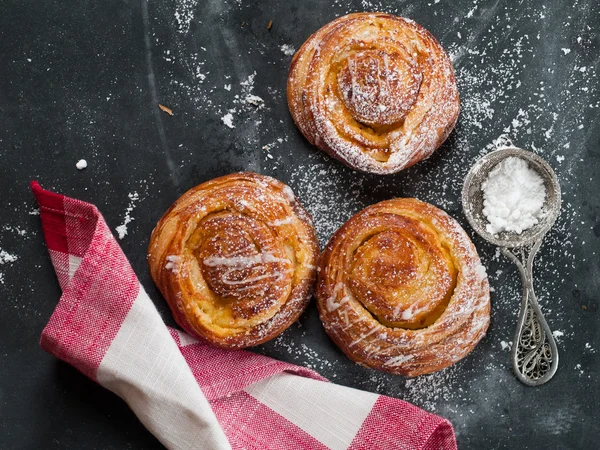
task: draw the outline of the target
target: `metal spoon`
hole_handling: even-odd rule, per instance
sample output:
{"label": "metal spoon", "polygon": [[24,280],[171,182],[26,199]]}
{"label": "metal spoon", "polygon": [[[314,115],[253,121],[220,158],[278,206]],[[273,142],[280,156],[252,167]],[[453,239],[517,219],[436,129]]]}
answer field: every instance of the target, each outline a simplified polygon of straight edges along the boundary
{"label": "metal spoon", "polygon": [[[559,214],[561,202],[560,186],[557,177],[549,165],[540,157],[530,152],[514,147],[505,147],[489,153],[477,161],[466,176],[462,192],[462,204],[467,219],[472,228],[484,239],[500,247],[502,254],[515,263],[520,273],[523,286],[523,294],[517,326],[514,337],[511,355],[513,369],[518,379],[526,385],[537,386],[545,383],[552,378],[558,368],[558,351],[553,335],[542,313],[533,289],[533,260],[541,245],[544,235],[549,231]],[[518,157],[528,162],[530,168],[536,171],[544,181],[546,196],[542,211],[543,215],[537,224],[519,234],[511,232],[502,232],[495,236],[486,230],[487,220],[483,213],[483,198],[482,185],[491,170],[504,159],[513,156]]]}

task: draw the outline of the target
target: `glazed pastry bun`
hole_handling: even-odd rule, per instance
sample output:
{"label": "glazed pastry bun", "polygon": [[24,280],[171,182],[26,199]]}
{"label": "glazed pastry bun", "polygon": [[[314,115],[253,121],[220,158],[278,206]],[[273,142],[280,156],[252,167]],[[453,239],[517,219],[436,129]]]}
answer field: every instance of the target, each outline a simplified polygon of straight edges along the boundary
{"label": "glazed pastry bun", "polygon": [[397,172],[430,156],[446,139],[456,124],[460,108],[459,97],[452,64],[447,54],[438,42],[426,29],[409,19],[381,13],[357,13],[341,17],[329,23],[309,37],[295,55],[291,64],[287,85],[287,97],[289,109],[297,126],[310,143],[354,169],[377,174],[387,174]]}
{"label": "glazed pastry bun", "polygon": [[150,271],[153,279],[167,301],[178,324],[189,333],[224,348],[242,348],[260,344],[275,337],[297,320],[307,305],[312,295],[318,257],[318,245],[311,219],[288,186],[272,178],[254,173],[235,173],[203,183],[182,195],[161,218],[151,236],[148,259]]}
{"label": "glazed pastry bun", "polygon": [[321,257],[316,291],[319,313],[325,329],[334,342],[354,361],[365,366],[396,374],[411,376],[430,373],[447,367],[465,357],[485,335],[490,319],[490,297],[487,276],[474,246],[465,232],[455,220],[438,208],[415,199],[395,199],[375,204],[354,215],[333,235]]}

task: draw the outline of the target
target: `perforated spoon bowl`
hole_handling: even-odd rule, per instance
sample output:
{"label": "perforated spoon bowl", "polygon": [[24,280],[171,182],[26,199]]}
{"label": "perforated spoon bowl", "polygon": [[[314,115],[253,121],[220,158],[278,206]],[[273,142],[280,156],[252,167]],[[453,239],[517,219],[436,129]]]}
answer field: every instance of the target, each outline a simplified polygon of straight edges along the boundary
{"label": "perforated spoon bowl", "polygon": [[[511,352],[513,369],[518,379],[526,385],[535,386],[543,384],[552,378],[558,368],[558,351],[553,335],[542,313],[534,292],[532,271],[534,258],[541,245],[544,235],[549,231],[559,214],[561,206],[560,186],[557,177],[547,162],[533,153],[514,147],[506,147],[488,153],[474,164],[465,179],[462,192],[462,204],[467,219],[472,228],[484,239],[500,247],[502,253],[516,265],[520,273],[523,285],[523,293],[519,315]],[[537,224],[519,234],[512,232],[502,232],[496,235],[489,233],[486,229],[487,220],[483,213],[483,196],[482,185],[494,167],[508,157],[517,157],[526,161],[531,169],[535,170],[543,180],[546,192],[546,196],[542,210],[542,214]]]}

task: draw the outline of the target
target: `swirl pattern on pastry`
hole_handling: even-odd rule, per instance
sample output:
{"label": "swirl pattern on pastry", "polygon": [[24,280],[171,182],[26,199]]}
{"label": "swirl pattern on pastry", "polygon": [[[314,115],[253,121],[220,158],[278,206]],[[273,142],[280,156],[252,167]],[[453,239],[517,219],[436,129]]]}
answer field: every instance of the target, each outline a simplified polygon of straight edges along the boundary
{"label": "swirl pattern on pastry", "polygon": [[321,257],[316,293],[320,317],[329,336],[351,359],[362,365],[396,374],[414,376],[440,370],[465,357],[485,335],[490,320],[490,297],[487,276],[474,246],[465,232],[456,221],[440,209],[415,199],[395,199],[375,204],[354,215],[332,237]]}
{"label": "swirl pattern on pastry", "polygon": [[178,199],[159,221],[150,240],[148,260],[152,277],[168,303],[178,324],[185,330],[218,346],[228,348],[242,348],[260,344],[278,335],[298,318],[310,300],[315,277],[319,249],[311,219],[288,186],[272,178],[254,173],[235,173],[206,182],[188,191]]}
{"label": "swirl pattern on pastry", "polygon": [[395,173],[428,157],[443,143],[455,126],[460,111],[460,103],[452,64],[444,49],[430,33],[412,20],[381,13],[357,13],[341,17],[329,23],[310,36],[293,58],[287,84],[287,96],[290,112],[296,124],[309,142],[354,169],[380,174]]}

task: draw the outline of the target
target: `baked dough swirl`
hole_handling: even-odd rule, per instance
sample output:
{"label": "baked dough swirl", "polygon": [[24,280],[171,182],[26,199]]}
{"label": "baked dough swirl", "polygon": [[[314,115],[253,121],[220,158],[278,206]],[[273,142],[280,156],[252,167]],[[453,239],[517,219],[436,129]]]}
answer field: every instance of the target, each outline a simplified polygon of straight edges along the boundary
{"label": "baked dough swirl", "polygon": [[453,67],[447,54],[435,38],[425,29],[411,20],[383,13],[357,13],[341,17],[329,23],[310,36],[293,58],[287,84],[287,96],[290,112],[296,124],[309,142],[354,169],[379,174],[398,172],[428,157],[443,143],[455,126],[459,113],[460,105]]}
{"label": "baked dough swirl", "polygon": [[311,297],[319,251],[318,244],[311,219],[288,186],[272,178],[254,173],[235,173],[203,183],[182,195],[161,218],[151,236],[148,259],[152,278],[167,301],[178,324],[189,333],[224,348],[242,348],[260,344],[278,335],[295,321],[306,307]]}
{"label": "baked dough swirl", "polygon": [[490,297],[487,276],[474,246],[465,232],[456,221],[440,209],[415,199],[394,199],[375,204],[354,215],[333,235],[321,257],[316,293],[320,317],[329,336],[354,361],[362,365],[396,374],[412,376],[433,372],[449,366],[466,356],[484,336],[490,321]]}

